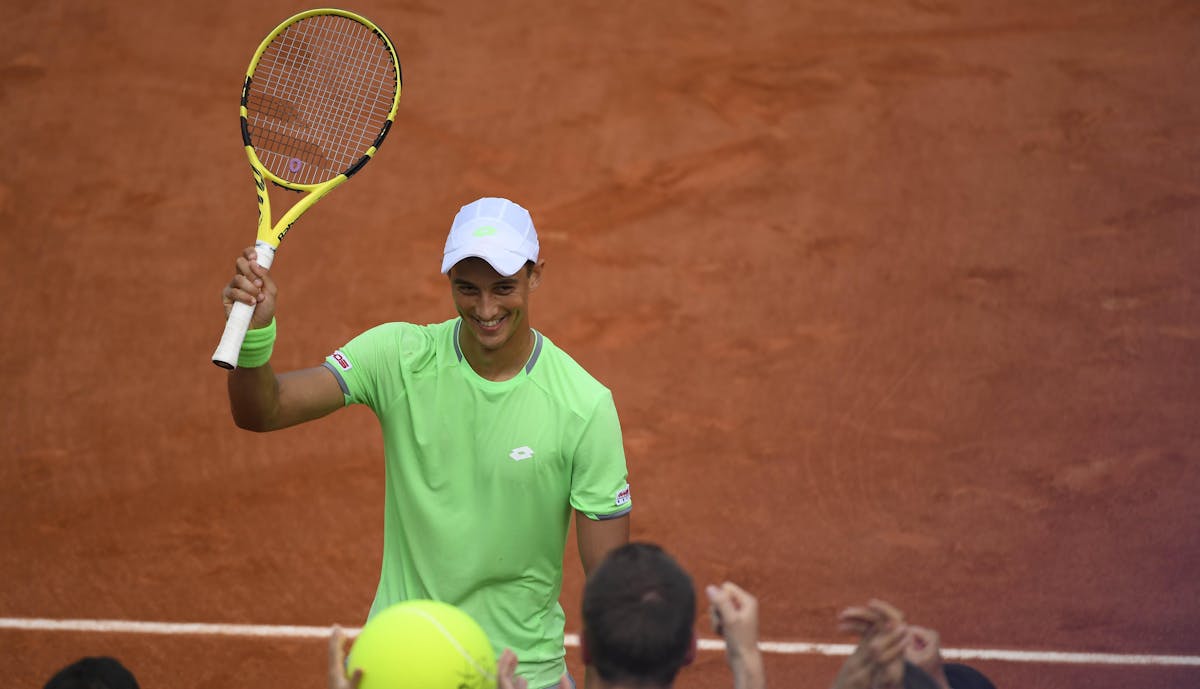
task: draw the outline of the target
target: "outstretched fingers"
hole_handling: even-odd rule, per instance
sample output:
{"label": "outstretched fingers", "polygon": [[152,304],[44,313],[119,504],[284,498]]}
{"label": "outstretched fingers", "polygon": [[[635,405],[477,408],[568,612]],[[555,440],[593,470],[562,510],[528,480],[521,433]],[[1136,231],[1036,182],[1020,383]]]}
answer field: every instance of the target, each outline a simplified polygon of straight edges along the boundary
{"label": "outstretched fingers", "polygon": [[356,669],[351,675],[347,674],[346,660],[348,647],[350,642],[340,627],[335,625],[332,629],[328,642],[328,689],[357,689],[361,681],[362,675],[362,669]]}
{"label": "outstretched fingers", "polygon": [[525,678],[519,677],[515,674],[519,662],[514,652],[510,649],[505,649],[497,660],[497,689],[527,689],[528,682]]}
{"label": "outstretched fingers", "polygon": [[864,606],[854,606],[844,609],[838,616],[838,628],[839,632],[863,636],[872,635],[891,626],[899,626],[904,624],[903,614],[896,608],[890,604],[880,600],[874,599]]}

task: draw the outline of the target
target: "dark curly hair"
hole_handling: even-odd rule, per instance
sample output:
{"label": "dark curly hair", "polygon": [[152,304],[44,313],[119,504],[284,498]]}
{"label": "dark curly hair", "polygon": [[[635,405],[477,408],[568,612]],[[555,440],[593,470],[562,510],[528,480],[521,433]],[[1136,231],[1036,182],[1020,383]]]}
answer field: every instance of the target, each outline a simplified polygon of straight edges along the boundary
{"label": "dark curly hair", "polygon": [[677,562],[657,545],[634,542],[613,550],[588,578],[583,595],[583,644],[590,663],[604,681],[623,685],[667,687],[690,658],[694,644],[695,594],[692,579]]}

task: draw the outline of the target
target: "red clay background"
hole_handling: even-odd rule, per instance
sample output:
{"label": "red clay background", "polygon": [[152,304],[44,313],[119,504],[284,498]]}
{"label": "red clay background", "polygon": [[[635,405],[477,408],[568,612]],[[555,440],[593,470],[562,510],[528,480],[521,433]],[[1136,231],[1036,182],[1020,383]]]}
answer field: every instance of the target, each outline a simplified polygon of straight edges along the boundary
{"label": "red clay background", "polygon": [[[277,369],[311,365],[358,332],[383,320],[439,321],[453,312],[437,260],[456,208],[480,195],[509,195],[534,211],[548,265],[533,321],[614,390],[624,427],[635,502],[633,536],[665,543],[703,584],[731,578],[760,595],[764,639],[836,642],[835,611],[879,595],[941,632],[947,647],[1197,655],[1200,650],[1200,469],[1200,238],[1200,5],[1186,1],[951,1],[622,3],[532,0],[525,2],[365,2],[352,6],[386,28],[400,51],[406,80],[397,125],[375,163],[305,216],[280,251],[275,274],[281,286]],[[278,20],[307,7],[288,2],[57,2],[10,7],[0,31],[0,181],[4,370],[0,482],[0,617],[320,625],[360,625],[377,583],[382,520],[381,445],[375,419],[363,408],[265,437],[236,430],[228,415],[223,374],[208,362],[222,327],[218,292],[254,231],[254,196],[235,124],[241,76],[256,43]],[[0,667],[12,686],[36,686],[82,654],[117,654],[149,688],[323,687],[324,645],[319,642],[6,631],[0,631]],[[1198,670],[987,662],[976,663],[1004,687],[1192,687]],[[827,686],[841,659],[770,655],[773,685]],[[730,684],[719,653],[704,653],[678,686],[716,689]],[[563,599],[574,631],[581,575],[572,549]]]}

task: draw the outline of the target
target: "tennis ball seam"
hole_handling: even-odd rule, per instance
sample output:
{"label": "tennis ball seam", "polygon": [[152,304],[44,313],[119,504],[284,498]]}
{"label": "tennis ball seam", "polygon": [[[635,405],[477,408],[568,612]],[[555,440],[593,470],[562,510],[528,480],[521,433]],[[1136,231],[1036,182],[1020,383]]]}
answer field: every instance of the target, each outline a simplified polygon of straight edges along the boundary
{"label": "tennis ball seam", "polygon": [[495,679],[495,674],[480,665],[476,660],[438,620],[427,612],[423,610],[416,609],[411,611],[429,621],[454,647],[460,654],[464,658],[473,666],[479,674],[490,680]]}

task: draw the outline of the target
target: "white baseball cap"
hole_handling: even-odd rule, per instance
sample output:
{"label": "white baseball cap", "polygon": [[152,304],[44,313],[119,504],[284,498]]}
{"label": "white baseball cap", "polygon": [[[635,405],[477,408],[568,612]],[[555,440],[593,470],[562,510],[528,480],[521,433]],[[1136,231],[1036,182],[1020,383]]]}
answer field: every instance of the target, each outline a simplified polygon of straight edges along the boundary
{"label": "white baseball cap", "polygon": [[446,273],[458,262],[469,257],[484,258],[500,275],[509,276],[516,274],[527,261],[536,261],[539,254],[539,243],[530,214],[522,206],[503,198],[485,197],[463,206],[455,217],[446,241],[441,272]]}

